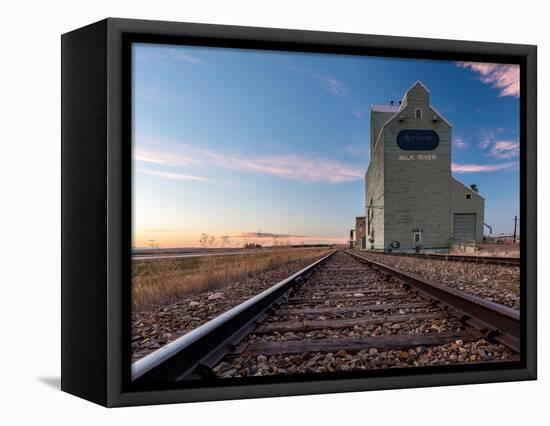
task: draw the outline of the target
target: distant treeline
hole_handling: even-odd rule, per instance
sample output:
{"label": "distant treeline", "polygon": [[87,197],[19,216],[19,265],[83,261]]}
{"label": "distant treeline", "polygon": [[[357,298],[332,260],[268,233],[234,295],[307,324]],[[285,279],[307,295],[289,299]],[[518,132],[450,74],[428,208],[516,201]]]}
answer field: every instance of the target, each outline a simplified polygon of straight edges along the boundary
{"label": "distant treeline", "polygon": [[260,244],[256,243],[245,243],[243,247],[246,249],[272,248],[274,247],[283,248],[330,248],[334,247],[334,244],[293,244],[283,245],[283,244],[275,246],[268,246],[264,247]]}

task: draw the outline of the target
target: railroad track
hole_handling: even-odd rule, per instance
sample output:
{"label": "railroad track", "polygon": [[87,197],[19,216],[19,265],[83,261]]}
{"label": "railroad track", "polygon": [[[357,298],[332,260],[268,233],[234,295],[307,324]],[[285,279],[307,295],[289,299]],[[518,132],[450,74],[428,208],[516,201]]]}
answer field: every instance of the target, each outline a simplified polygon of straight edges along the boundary
{"label": "railroad track", "polygon": [[487,256],[457,255],[452,254],[420,253],[387,252],[379,251],[374,251],[375,254],[398,256],[413,257],[426,258],[452,261],[476,263],[477,264],[490,264],[508,266],[520,266],[520,258],[509,257]]}
{"label": "railroad track", "polygon": [[[482,354],[478,361],[516,360],[519,349],[519,312],[509,308],[430,282],[351,252],[336,251],[234,308],[134,363],[132,367],[132,378],[137,383],[161,382],[222,377],[316,371],[332,371],[367,367],[380,368],[388,366],[386,360],[375,356],[380,353],[398,353],[397,361],[401,366],[414,365],[417,359],[436,348],[445,347],[458,353],[454,362],[468,362],[460,347],[485,339],[503,345],[501,350]],[[318,361],[326,363],[326,367],[314,367]]]}

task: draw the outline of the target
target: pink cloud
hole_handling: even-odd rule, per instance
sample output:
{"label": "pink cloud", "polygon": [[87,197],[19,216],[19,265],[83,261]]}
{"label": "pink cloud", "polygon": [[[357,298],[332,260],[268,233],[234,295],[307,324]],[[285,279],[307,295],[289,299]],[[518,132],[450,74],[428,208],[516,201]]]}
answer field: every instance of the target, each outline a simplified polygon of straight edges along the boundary
{"label": "pink cloud", "polygon": [[179,173],[167,172],[155,170],[138,168],[137,171],[143,173],[155,176],[173,180],[188,181],[210,181],[210,179],[202,177],[184,174]]}
{"label": "pink cloud", "polygon": [[470,145],[460,136],[455,136],[457,137],[453,138],[453,146],[457,149],[461,150],[465,149]]}
{"label": "pink cloud", "polygon": [[492,172],[511,169],[517,166],[517,162],[506,162],[508,163],[492,164],[488,165],[474,164],[466,164],[452,163],[451,168],[452,172],[457,173],[465,173],[488,172]]}
{"label": "pink cloud", "polygon": [[261,173],[298,181],[316,183],[328,183],[333,184],[349,182],[362,179],[364,174],[363,170],[357,167],[351,166],[340,161],[311,156],[311,157],[292,154],[283,155],[249,156],[245,156],[233,154],[221,154],[208,151],[205,153],[212,164],[218,167],[235,170]]}
{"label": "pink cloud", "polygon": [[147,149],[138,145],[134,151],[134,159],[137,161],[163,165],[178,166],[193,166],[201,162],[194,158],[180,154],[158,150]]}
{"label": "pink cloud", "polygon": [[505,132],[505,128],[496,128],[492,129],[482,128],[480,131],[480,138],[478,144],[479,148],[486,149],[497,141],[498,136]]}
{"label": "pink cloud", "polygon": [[493,136],[488,134],[483,134],[478,144],[480,148],[484,149],[488,148],[491,143],[493,142],[494,138]]}
{"label": "pink cloud", "polygon": [[520,91],[520,69],[519,65],[490,63],[472,62],[457,62],[457,66],[464,68],[470,68],[471,70],[480,74],[480,79],[483,83],[491,85],[492,87],[500,90],[499,96],[508,96],[519,97]]}
{"label": "pink cloud", "polygon": [[[135,143],[135,160],[168,166],[184,167],[196,170],[205,170],[209,171],[212,167],[252,173],[260,173],[303,182],[337,184],[364,179],[364,169],[340,161],[312,155],[282,154],[272,155],[254,155],[231,152],[222,152],[175,141],[158,141],[143,135],[137,135]],[[176,175],[172,178],[177,179]]]}
{"label": "pink cloud", "polygon": [[488,155],[496,158],[505,159],[513,158],[519,156],[519,143],[514,141],[506,140],[501,140],[495,142],[490,151]]}
{"label": "pink cloud", "polygon": [[506,131],[502,128],[490,129],[482,129],[480,139],[478,144],[481,149],[488,150],[486,156],[502,159],[509,159],[517,157],[519,154],[519,142],[508,139],[504,139],[502,134]]}

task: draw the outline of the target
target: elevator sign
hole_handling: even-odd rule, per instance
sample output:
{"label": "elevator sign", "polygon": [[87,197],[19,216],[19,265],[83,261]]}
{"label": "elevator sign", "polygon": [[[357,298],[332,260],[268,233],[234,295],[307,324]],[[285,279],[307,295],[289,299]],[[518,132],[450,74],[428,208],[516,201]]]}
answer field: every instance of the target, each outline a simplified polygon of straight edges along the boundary
{"label": "elevator sign", "polygon": [[397,144],[401,150],[429,151],[436,149],[439,144],[439,136],[434,130],[425,130],[411,129],[409,130],[403,130],[398,133],[397,138]]}

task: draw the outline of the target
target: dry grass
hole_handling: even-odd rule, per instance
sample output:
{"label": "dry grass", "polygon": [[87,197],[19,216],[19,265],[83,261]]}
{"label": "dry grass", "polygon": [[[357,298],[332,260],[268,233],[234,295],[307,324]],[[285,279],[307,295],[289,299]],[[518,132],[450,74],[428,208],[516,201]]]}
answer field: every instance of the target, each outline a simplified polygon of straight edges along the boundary
{"label": "dry grass", "polygon": [[328,252],[328,249],[282,249],[254,254],[225,256],[211,256],[177,259],[163,259],[133,262],[132,269],[132,302],[134,311],[140,311],[155,306],[172,303],[176,301],[183,296],[207,290],[221,288],[238,280],[300,260],[312,260],[317,259]]}
{"label": "dry grass", "polygon": [[479,246],[480,250],[478,254],[488,256],[513,257],[520,257],[520,244],[480,244]]}

